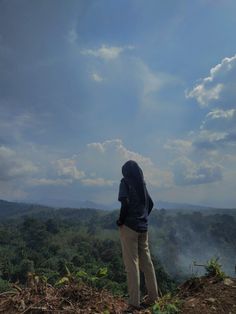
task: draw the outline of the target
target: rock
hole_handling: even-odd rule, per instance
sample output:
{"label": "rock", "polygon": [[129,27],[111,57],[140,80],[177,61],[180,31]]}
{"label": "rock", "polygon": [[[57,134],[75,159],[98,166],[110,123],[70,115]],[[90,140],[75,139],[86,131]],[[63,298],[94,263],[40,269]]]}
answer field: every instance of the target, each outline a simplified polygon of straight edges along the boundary
{"label": "rock", "polygon": [[209,301],[207,302],[213,303],[217,300],[214,298],[209,298],[205,300]]}
{"label": "rock", "polygon": [[235,283],[229,278],[225,278],[224,280],[224,284],[228,286],[231,286]]}

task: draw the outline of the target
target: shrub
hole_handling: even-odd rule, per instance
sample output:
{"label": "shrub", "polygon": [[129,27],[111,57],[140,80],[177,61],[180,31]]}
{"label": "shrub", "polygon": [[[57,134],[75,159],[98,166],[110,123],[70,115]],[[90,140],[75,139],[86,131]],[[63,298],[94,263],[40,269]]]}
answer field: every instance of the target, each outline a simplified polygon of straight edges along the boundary
{"label": "shrub", "polygon": [[206,272],[206,276],[212,277],[216,277],[222,280],[226,277],[226,275],[222,270],[222,265],[218,263],[219,258],[218,257],[216,258],[212,258],[208,261],[206,267],[205,265]]}

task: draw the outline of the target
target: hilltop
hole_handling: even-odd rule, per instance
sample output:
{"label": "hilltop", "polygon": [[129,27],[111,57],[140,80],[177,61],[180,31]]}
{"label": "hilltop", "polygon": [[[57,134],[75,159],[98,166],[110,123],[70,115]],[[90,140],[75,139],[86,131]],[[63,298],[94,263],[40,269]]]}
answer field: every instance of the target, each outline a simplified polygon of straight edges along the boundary
{"label": "hilltop", "polygon": [[[77,313],[101,313],[105,314],[104,309],[112,313],[120,313],[126,307],[125,300],[117,295],[123,296],[127,294],[126,279],[117,227],[115,222],[119,213],[115,211],[105,211],[96,209],[54,208],[34,204],[14,203],[0,200],[0,309],[4,313],[12,313],[5,309],[14,306],[14,314],[19,307],[23,313],[35,313],[38,307],[38,313],[48,312],[59,313],[76,313],[75,308],[79,309]],[[176,301],[165,296],[174,292],[177,286],[181,285],[176,297],[183,314],[199,313],[199,308],[201,314],[216,313],[234,313],[236,289],[235,278],[228,282],[212,281],[205,277],[201,277],[204,273],[204,267],[193,268],[198,264],[204,264],[213,257],[218,257],[223,269],[227,276],[234,277],[236,234],[236,223],[235,216],[227,212],[211,212],[203,213],[199,211],[154,209],[150,217],[149,231],[151,252],[159,286],[168,305]],[[60,287],[56,283],[68,273],[67,268],[73,274],[83,276],[84,284],[79,287],[72,283]],[[27,279],[28,273],[36,274],[44,281],[39,284],[30,285]],[[108,269],[105,276],[96,280],[97,273],[104,269]],[[145,294],[144,284],[141,279],[141,292]],[[194,276],[201,279],[188,280]],[[13,291],[9,292],[9,287],[13,287]],[[156,309],[154,314],[160,314]]]}
{"label": "hilltop", "polygon": [[226,278],[223,280],[218,280],[214,278],[208,277],[201,277],[188,280],[179,287],[179,291],[177,295],[183,303],[181,307],[181,312],[179,313],[186,314],[225,314],[236,314],[236,278]]}
{"label": "hilltop", "polygon": [[[70,283],[58,288],[56,288],[39,280],[31,282],[27,288],[21,288],[13,285],[13,290],[0,294],[0,312],[12,314],[23,313],[81,313],[121,314],[128,307],[125,299],[113,295],[109,292],[103,289],[99,290],[83,283]],[[174,313],[185,314],[236,314],[236,279],[228,278],[223,280],[219,280],[213,277],[199,277],[187,281],[178,287],[178,292],[172,299],[165,296],[161,299],[159,303],[161,310],[159,310],[157,305],[142,311],[134,311],[135,314],[141,313],[152,314]],[[172,306],[172,311],[168,311],[164,312],[164,306]],[[176,308],[172,304],[179,304]]]}

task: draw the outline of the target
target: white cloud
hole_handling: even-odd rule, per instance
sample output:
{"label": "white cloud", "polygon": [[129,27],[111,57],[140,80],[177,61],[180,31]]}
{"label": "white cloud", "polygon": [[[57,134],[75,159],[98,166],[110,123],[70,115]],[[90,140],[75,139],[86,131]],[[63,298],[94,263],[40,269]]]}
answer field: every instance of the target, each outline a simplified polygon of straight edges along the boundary
{"label": "white cloud", "polygon": [[212,119],[230,119],[234,117],[235,115],[236,110],[235,109],[227,110],[215,109],[217,110],[212,111],[209,113],[208,113],[206,117]]}
{"label": "white cloud", "polygon": [[[168,170],[164,171],[157,168],[149,157],[144,156],[139,153],[130,150],[125,147],[123,143],[120,139],[115,139],[111,140],[107,140],[102,143],[92,143],[88,144],[88,150],[86,156],[90,155],[90,160],[92,164],[93,164],[91,170],[97,172],[99,168],[103,173],[110,173],[110,180],[118,180],[121,176],[121,166],[128,160],[135,160],[140,166],[143,169],[146,181],[149,184],[156,187],[166,187],[172,185],[172,174]],[[93,167],[95,164],[95,170]]]}
{"label": "white cloud", "polygon": [[231,132],[231,131],[236,129],[236,109],[223,110],[221,109],[214,109],[207,114],[201,126],[201,130],[205,129],[210,130],[223,130]]}
{"label": "white cloud", "polygon": [[103,80],[103,78],[97,73],[95,72],[91,74],[92,81],[93,80],[97,82],[102,82]]}
{"label": "white cloud", "polygon": [[188,93],[186,93],[187,98],[196,98],[199,104],[204,107],[208,105],[210,101],[219,99],[220,92],[221,92],[224,86],[223,84],[216,84],[218,85],[211,87],[213,88],[206,88],[204,83],[199,85],[197,85],[193,90]]}
{"label": "white cloud", "polygon": [[193,133],[191,137],[192,145],[196,154],[207,154],[213,158],[223,160],[225,154],[235,154],[236,142],[236,54],[232,58],[225,58],[218,64],[211,69],[208,77],[201,79],[199,84],[193,88],[190,92],[186,93],[186,97],[195,98],[200,106],[210,107],[210,110],[205,116],[200,125],[200,130]]}
{"label": "white cloud", "polygon": [[194,146],[196,150],[206,150],[210,151],[212,150],[220,152],[223,154],[228,153],[230,152],[225,150],[228,149],[228,151],[231,146],[236,147],[236,132],[226,132],[214,131],[216,132],[206,130],[202,130],[193,140],[193,146]]}
{"label": "white cloud", "polygon": [[0,198],[15,199],[21,199],[27,196],[27,193],[24,188],[27,181],[28,180],[38,173],[39,168],[34,163],[29,160],[25,158],[20,154],[8,147],[2,145],[0,148]]}
{"label": "white cloud", "polygon": [[219,107],[220,106],[224,106],[228,107],[236,105],[236,54],[232,58],[225,58],[218,64],[210,70],[210,75],[201,80],[199,84],[195,86],[192,90],[186,93],[186,98],[195,98],[201,106],[207,106],[211,103],[215,104]]}
{"label": "white cloud", "polygon": [[60,159],[55,162],[55,166],[57,170],[57,174],[60,176],[71,178],[77,180],[78,180],[84,177],[85,175],[83,171],[79,170],[76,166],[76,160],[74,159],[64,158],[66,159]]}
{"label": "white cloud", "polygon": [[28,181],[29,186],[30,185],[41,186],[48,186],[46,185],[53,186],[67,186],[67,185],[72,183],[73,181],[70,179],[62,179],[58,178],[56,179],[40,178],[36,178]]}
{"label": "white cloud", "polygon": [[186,157],[183,157],[178,159],[173,162],[173,167],[175,183],[178,185],[195,185],[216,182],[222,180],[222,167],[217,164],[204,161],[199,164],[195,163]]}
{"label": "white cloud", "polygon": [[89,143],[81,153],[68,158],[58,159],[51,163],[53,167],[49,167],[39,172],[44,174],[42,178],[37,176],[29,180],[28,179],[28,184],[32,184],[32,186],[57,186],[80,185],[95,189],[96,188],[105,187],[110,188],[118,185],[122,176],[121,169],[122,166],[126,161],[131,159],[136,161],[144,171],[145,179],[151,186],[159,188],[165,188],[171,185],[173,180],[171,172],[167,170],[162,170],[157,167],[149,157],[144,156],[138,152],[132,151],[126,148],[121,139],[113,139],[100,142]]}
{"label": "white cloud", "polygon": [[164,148],[175,152],[176,153],[181,155],[185,155],[191,152],[192,150],[192,141],[188,140],[177,139],[173,140],[168,140],[164,146]]}
{"label": "white cloud", "polygon": [[18,156],[16,152],[13,150],[5,146],[0,146],[0,181],[7,181],[14,180],[20,177],[25,177],[33,174],[37,172],[38,171],[38,167],[34,165],[31,161],[23,159],[22,157]]}
{"label": "white cloud", "polygon": [[81,54],[89,56],[92,56],[106,60],[112,60],[117,59],[120,55],[120,54],[126,50],[130,50],[134,48],[131,46],[120,47],[116,46],[111,46],[105,45],[103,44],[100,48],[96,49],[85,49],[81,51]]}
{"label": "white cloud", "polygon": [[103,178],[86,178],[81,180],[82,184],[84,184],[86,186],[95,186],[100,187],[109,186],[113,186],[115,182],[116,181],[108,180],[107,180]]}
{"label": "white cloud", "polygon": [[234,56],[230,58],[228,57],[224,58],[221,63],[217,65],[210,70],[210,76],[204,79],[207,81],[212,81],[218,76],[224,77],[226,75],[233,70],[234,67],[235,69],[236,61],[236,55],[234,55]]}

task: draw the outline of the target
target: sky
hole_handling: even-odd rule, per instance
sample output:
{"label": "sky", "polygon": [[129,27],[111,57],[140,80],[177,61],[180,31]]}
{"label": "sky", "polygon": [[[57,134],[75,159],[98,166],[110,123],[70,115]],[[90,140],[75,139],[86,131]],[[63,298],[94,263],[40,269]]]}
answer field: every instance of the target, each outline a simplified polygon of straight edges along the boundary
{"label": "sky", "polygon": [[0,199],[61,204],[87,200],[102,204],[116,203],[121,176],[121,167],[128,159],[136,160],[143,170],[147,186],[158,208],[158,200],[218,207],[236,207],[236,44],[235,37],[236,21],[235,16],[236,4],[234,0],[83,0],[0,0]]}

